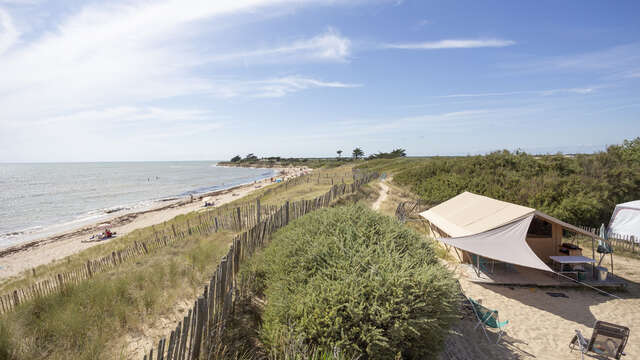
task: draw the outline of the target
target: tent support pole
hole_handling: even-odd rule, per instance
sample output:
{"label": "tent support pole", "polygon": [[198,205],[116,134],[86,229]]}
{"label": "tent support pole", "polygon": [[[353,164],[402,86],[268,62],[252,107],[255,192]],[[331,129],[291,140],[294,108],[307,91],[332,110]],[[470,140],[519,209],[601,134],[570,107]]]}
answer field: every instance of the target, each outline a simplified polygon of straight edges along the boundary
{"label": "tent support pole", "polygon": [[[596,237],[592,236],[592,258],[595,262],[595,238]],[[592,266],[592,275],[595,280],[596,272],[596,267],[594,266]]]}
{"label": "tent support pole", "polygon": [[610,252],[611,266],[611,272],[612,276],[614,274],[613,271],[614,267],[613,262],[613,247],[611,247],[612,251]]}

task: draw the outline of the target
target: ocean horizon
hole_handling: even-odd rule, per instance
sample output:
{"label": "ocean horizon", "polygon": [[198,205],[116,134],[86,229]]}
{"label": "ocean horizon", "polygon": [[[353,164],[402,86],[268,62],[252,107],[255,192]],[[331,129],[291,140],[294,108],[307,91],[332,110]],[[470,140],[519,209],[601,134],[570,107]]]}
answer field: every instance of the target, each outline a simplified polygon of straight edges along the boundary
{"label": "ocean horizon", "polygon": [[275,175],[275,170],[262,168],[237,168],[216,166],[219,161],[124,161],[110,162],[0,163],[0,240],[0,249],[52,235],[128,213],[142,211],[153,208],[167,201],[220,190],[266,178]]}

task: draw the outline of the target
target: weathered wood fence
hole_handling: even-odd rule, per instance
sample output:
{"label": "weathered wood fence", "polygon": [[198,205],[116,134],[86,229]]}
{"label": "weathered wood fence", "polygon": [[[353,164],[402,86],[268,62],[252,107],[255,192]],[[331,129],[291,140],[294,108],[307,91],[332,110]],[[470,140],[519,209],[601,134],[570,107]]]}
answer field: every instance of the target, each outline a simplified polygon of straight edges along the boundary
{"label": "weathered wood fence", "polygon": [[282,227],[286,226],[289,222],[317,209],[327,207],[336,199],[344,195],[356,192],[361,185],[375,178],[378,174],[369,174],[356,177],[353,183],[333,185],[327,193],[312,200],[288,201],[269,216],[265,218],[247,231],[235,237],[227,254],[223,257],[210,281],[204,288],[202,295],[195,301],[193,306],[170,334],[168,338],[163,338],[144,356],[144,360],[183,360],[208,359],[216,344],[215,340],[220,338],[225,330],[225,326],[233,311],[234,307],[236,287],[236,280],[241,264],[256,252],[267,244],[272,233]]}
{"label": "weathered wood fence", "polygon": [[153,231],[140,240],[122,249],[114,251],[109,254],[93,260],[88,260],[85,264],[67,272],[63,272],[47,277],[27,286],[13,290],[8,294],[0,296],[0,313],[5,313],[13,309],[20,304],[38,297],[60,292],[65,286],[89,279],[95,274],[107,271],[123,263],[139,257],[144,256],[157,249],[168,246],[193,234],[208,235],[222,230],[241,231],[254,227],[259,223],[261,218],[267,217],[279,210],[277,206],[260,206],[259,200],[252,204],[247,204],[231,209],[225,213],[205,212],[189,218],[182,224],[152,226]]}
{"label": "weathered wood fence", "polygon": [[[618,234],[607,231],[606,237],[608,242],[612,247],[615,253],[615,250],[628,251],[633,253],[640,252],[640,239],[633,237],[635,236]],[[577,226],[586,231],[590,232],[599,236],[600,232],[599,228],[590,227],[584,226]]]}
{"label": "weathered wood fence", "polygon": [[419,213],[425,211],[431,207],[424,202],[421,202],[419,199],[415,201],[407,201],[399,203],[394,214],[399,221],[403,222],[415,220],[418,220]]}
{"label": "weathered wood fence", "polygon": [[[30,285],[15,289],[6,294],[0,296],[0,314],[11,311],[21,303],[40,297],[60,292],[69,284],[76,284],[92,277],[96,274],[110,270],[123,263],[139,257],[144,256],[157,249],[168,246],[193,234],[206,235],[225,230],[238,232],[253,228],[264,219],[281,209],[275,205],[261,206],[259,198],[250,203],[238,204],[232,207],[224,207],[200,213],[196,216],[189,216],[187,220],[181,224],[173,223],[169,226],[166,222],[152,227],[153,231],[140,240],[122,249],[116,250],[107,255],[88,261],[72,270],[55,274],[36,281]],[[264,196],[280,188],[305,183],[318,178],[326,179],[326,176],[318,176],[312,173],[288,180],[279,187],[273,188],[262,194]],[[361,182],[365,175],[356,171],[348,174],[354,183]]]}

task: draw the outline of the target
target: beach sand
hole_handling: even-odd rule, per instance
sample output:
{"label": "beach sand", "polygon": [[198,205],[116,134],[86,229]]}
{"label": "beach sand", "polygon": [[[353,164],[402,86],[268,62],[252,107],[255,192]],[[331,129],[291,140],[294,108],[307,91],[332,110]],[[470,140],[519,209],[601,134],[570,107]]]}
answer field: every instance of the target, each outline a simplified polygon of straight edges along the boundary
{"label": "beach sand", "polygon": [[[640,359],[640,276],[640,259],[621,256],[616,256],[614,260],[615,264],[615,273],[628,281],[627,291],[613,292],[622,299],[616,299],[585,287],[579,288],[565,288],[513,287],[473,283],[465,279],[459,270],[458,265],[450,263],[447,265],[459,275],[461,287],[466,295],[475,299],[481,299],[484,306],[498,310],[501,320],[510,320],[499,345],[489,343],[480,328],[474,330],[477,321],[471,312],[456,326],[455,331],[448,340],[448,348],[459,355],[455,357],[441,357],[446,359],[580,359],[580,353],[576,351],[571,352],[568,346],[577,328],[589,340],[595,320],[601,320],[629,327],[631,331],[624,359]],[[564,293],[568,298],[548,296],[547,292]],[[495,342],[496,338],[495,333],[489,333],[490,338]],[[591,355],[585,355],[585,359],[595,359]]]}
{"label": "beach sand", "polygon": [[[5,280],[37,266],[46,264],[66,257],[96,245],[104,243],[111,240],[91,242],[86,242],[90,236],[101,232],[98,226],[106,221],[97,223],[7,248],[0,249],[0,280]],[[162,205],[150,210],[125,214],[107,221],[111,224],[110,230],[116,232],[119,238],[137,229],[164,222],[176,216],[198,210],[203,208],[202,198],[208,198],[207,201],[213,201],[216,207],[240,198],[266,185],[271,184],[271,178],[261,180],[230,188],[196,196],[193,201],[183,199]],[[278,178],[289,179],[310,171],[310,169],[297,167],[295,168],[271,168],[281,174]]]}

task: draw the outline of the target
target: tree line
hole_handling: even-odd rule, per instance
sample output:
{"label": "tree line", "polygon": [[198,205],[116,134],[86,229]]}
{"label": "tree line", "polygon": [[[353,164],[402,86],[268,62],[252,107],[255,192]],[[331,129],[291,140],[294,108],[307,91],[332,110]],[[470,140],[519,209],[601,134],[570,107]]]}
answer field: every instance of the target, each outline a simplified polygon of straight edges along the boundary
{"label": "tree line", "polygon": [[[285,158],[277,156],[265,157],[259,158],[253,153],[249,153],[244,158],[240,155],[236,155],[230,159],[230,162],[235,163],[250,163],[262,161],[283,162],[303,162],[307,160],[307,158]],[[367,160],[376,159],[388,159],[402,157],[406,157],[406,150],[401,148],[392,150],[391,152],[378,152],[377,154],[373,154],[366,158]],[[361,147],[357,147],[353,149],[351,159],[356,160],[363,159],[365,154]],[[343,150],[337,150],[336,152],[338,156],[336,159],[338,161],[350,159],[342,158]]]}

